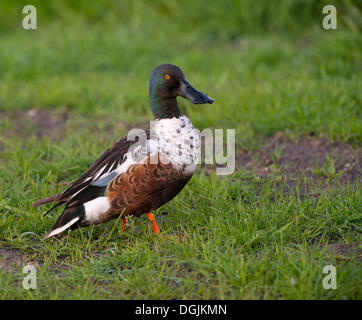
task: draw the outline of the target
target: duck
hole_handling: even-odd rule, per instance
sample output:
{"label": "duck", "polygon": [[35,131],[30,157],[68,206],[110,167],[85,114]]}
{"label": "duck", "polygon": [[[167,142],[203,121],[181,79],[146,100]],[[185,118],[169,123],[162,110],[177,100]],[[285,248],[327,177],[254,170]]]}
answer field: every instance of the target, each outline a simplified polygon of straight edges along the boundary
{"label": "duck", "polygon": [[139,217],[145,213],[154,234],[160,234],[160,230],[156,222],[153,212],[174,198],[187,184],[195,172],[200,156],[200,138],[199,131],[195,129],[188,117],[181,112],[178,106],[177,97],[188,99],[192,104],[211,104],[215,101],[204,93],[194,88],[186,79],[181,69],[174,64],[163,64],[154,68],[149,83],[149,91],[150,107],[154,117],[150,124],[150,130],[133,129],[106,151],[90,166],[88,170],[62,192],[36,201],[32,206],[38,206],[53,203],[47,214],[59,206],[64,206],[63,210],[52,229],[42,239],[61,235],[65,231],[101,224],[114,219],[121,218],[122,231],[127,230],[127,216]]}

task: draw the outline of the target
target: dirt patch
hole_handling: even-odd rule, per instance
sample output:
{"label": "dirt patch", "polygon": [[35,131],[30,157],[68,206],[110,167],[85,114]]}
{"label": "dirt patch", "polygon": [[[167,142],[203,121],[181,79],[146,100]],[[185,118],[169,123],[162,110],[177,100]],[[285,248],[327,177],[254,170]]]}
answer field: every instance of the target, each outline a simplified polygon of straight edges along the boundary
{"label": "dirt patch", "polygon": [[[29,265],[33,265],[38,268],[42,266],[44,263],[42,256],[38,254],[43,250],[40,247],[35,250],[30,249],[30,253],[27,251],[26,253],[19,249],[7,247],[0,247],[0,272],[10,273],[15,272],[21,271],[24,266]],[[58,256],[57,261],[47,268],[47,269],[57,275],[61,275],[72,267],[68,260],[68,257],[64,256]]]}
{"label": "dirt patch", "polygon": [[24,256],[21,250],[12,248],[0,248],[0,270],[3,271],[8,272],[12,272],[18,268],[25,265],[24,262]]}
{"label": "dirt patch", "polygon": [[[54,140],[61,140],[69,133],[74,132],[75,128],[78,130],[91,127],[92,134],[100,133],[100,129],[96,126],[99,122],[105,124],[102,135],[104,136],[111,135],[115,137],[114,142],[121,138],[115,133],[120,131],[125,133],[134,128],[149,128],[149,122],[145,120],[139,122],[135,124],[129,124],[122,121],[112,122],[109,118],[99,115],[96,119],[91,117],[76,115],[72,114],[64,109],[63,110],[41,109],[30,109],[30,110],[7,112],[0,111],[0,119],[8,123],[8,130],[3,130],[0,133],[7,137],[18,137],[25,139],[34,135],[40,139],[47,137]],[[0,140],[0,152],[3,144]],[[71,121],[67,122],[70,117]]]}
{"label": "dirt patch", "polygon": [[50,136],[51,138],[55,138],[59,136],[63,127],[64,127],[66,122],[68,118],[68,114],[66,112],[56,113],[56,114],[43,109],[39,110],[32,109],[25,113],[25,120],[31,122],[35,125],[36,129],[36,134],[39,138],[43,138],[45,136]]}
{"label": "dirt patch", "polygon": [[35,135],[39,138],[49,137],[53,139],[59,139],[68,119],[68,113],[64,111],[56,112],[45,109],[29,109],[31,110],[20,111],[22,112],[10,113],[0,112],[0,116],[10,122],[11,126],[8,131],[8,135],[16,135],[22,137],[26,137],[30,136]]}
{"label": "dirt patch", "polygon": [[340,260],[347,259],[356,259],[357,262],[361,262],[362,258],[362,247],[360,243],[356,241],[354,241],[349,244],[337,243],[332,243],[328,244],[327,249],[327,254],[331,256],[333,256]]}
{"label": "dirt patch", "polygon": [[288,140],[283,132],[279,132],[265,140],[260,150],[247,152],[240,150],[236,157],[236,167],[251,170],[257,175],[261,177],[268,177],[277,175],[287,182],[290,188],[295,189],[298,182],[304,178],[313,178],[313,182],[327,180],[341,183],[342,185],[350,183],[362,183],[361,172],[362,153],[360,147],[356,147],[340,142],[331,142],[325,138],[306,135],[302,136],[296,141]]}

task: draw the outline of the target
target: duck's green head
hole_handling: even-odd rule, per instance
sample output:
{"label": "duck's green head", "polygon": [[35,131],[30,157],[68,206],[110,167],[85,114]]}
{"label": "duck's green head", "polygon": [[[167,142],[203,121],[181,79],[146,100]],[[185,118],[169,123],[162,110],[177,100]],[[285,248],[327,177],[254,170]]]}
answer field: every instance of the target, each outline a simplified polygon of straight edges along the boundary
{"label": "duck's green head", "polygon": [[177,106],[176,98],[179,96],[186,98],[195,104],[213,103],[214,100],[203,93],[193,88],[189,82],[187,82],[181,69],[174,65],[170,64],[165,64],[155,67],[151,76],[149,87],[149,92],[152,112],[157,119],[166,118],[179,117],[181,113]]}

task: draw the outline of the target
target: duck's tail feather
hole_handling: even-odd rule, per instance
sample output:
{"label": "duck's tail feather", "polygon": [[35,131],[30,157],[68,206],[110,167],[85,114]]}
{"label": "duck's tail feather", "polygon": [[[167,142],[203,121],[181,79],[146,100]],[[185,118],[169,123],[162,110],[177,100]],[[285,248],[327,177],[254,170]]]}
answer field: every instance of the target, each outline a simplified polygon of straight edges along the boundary
{"label": "duck's tail feather", "polygon": [[60,194],[56,194],[56,195],[51,196],[38,200],[37,201],[33,203],[33,207],[38,206],[45,205],[43,204],[51,203],[57,201],[58,201],[58,200],[60,196]]}
{"label": "duck's tail feather", "polygon": [[61,233],[62,232],[69,228],[74,229],[78,227],[78,223],[77,222],[83,218],[85,214],[84,205],[79,205],[81,206],[71,207],[66,207],[63,212],[60,216],[52,229],[49,233],[44,236],[43,240]]}

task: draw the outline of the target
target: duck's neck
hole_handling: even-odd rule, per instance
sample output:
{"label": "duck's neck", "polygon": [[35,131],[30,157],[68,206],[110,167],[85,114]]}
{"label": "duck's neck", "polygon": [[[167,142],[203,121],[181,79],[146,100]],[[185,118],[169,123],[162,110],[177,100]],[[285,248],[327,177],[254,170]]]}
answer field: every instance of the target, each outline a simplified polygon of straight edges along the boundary
{"label": "duck's neck", "polygon": [[151,109],[153,113],[155,119],[160,119],[175,118],[173,117],[179,118],[182,114],[178,107],[176,98],[160,98],[155,95],[151,94],[150,95],[150,99]]}

